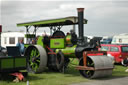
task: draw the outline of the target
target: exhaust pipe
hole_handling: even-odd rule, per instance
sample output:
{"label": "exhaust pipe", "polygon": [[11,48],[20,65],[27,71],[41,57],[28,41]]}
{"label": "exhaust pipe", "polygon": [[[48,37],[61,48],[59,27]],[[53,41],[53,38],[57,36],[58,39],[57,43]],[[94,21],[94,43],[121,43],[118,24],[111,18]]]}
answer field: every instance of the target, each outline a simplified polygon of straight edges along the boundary
{"label": "exhaust pipe", "polygon": [[84,8],[77,8],[78,14],[78,28],[79,34],[78,32],[79,36],[78,39],[78,43],[76,43],[80,46],[81,46],[85,45],[84,40],[84,28],[83,30],[84,27],[83,22]]}

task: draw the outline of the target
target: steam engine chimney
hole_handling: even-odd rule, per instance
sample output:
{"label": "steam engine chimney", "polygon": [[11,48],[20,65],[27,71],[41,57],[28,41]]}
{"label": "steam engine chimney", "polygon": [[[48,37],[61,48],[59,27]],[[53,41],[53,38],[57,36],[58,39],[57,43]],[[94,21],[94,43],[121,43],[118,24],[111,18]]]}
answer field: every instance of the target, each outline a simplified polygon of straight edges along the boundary
{"label": "steam engine chimney", "polygon": [[84,29],[83,29],[84,27],[83,23],[83,19],[84,11],[83,13],[84,9],[85,8],[77,8],[78,14],[78,27],[79,31],[78,29],[79,33],[78,42],[77,44],[80,46],[81,46],[85,45],[84,40]]}

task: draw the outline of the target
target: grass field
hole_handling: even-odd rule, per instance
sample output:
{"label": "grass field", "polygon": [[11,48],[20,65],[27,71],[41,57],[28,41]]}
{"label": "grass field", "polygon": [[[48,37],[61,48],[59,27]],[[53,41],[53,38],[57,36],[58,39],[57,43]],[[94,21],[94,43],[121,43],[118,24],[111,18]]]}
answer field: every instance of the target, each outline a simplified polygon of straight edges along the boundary
{"label": "grass field", "polygon": [[[75,66],[71,64],[70,65],[68,69],[67,69],[65,73],[60,73],[50,72],[48,71],[41,74],[33,74],[29,73],[29,75],[26,79],[26,81],[29,81],[29,85],[66,85],[74,83],[82,82],[86,82],[89,80],[87,79],[86,79],[81,76],[80,76],[79,72],[75,69],[74,68]],[[115,65],[115,70],[114,68],[113,73],[111,77],[107,77],[109,78],[113,78],[118,77],[116,78],[120,77],[124,77],[128,76],[128,73],[125,72],[126,69],[128,69],[127,67],[124,67],[119,65]],[[0,80],[0,85],[26,85],[26,82],[13,83],[12,80]]]}

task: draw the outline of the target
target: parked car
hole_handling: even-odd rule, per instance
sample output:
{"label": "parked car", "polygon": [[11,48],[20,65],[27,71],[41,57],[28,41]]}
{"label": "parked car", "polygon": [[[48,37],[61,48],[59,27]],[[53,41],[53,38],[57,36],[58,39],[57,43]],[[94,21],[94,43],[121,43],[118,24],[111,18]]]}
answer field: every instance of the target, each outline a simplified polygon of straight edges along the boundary
{"label": "parked car", "polygon": [[107,39],[100,40],[102,41],[99,43],[104,44],[111,44],[112,38],[109,38]]}
{"label": "parked car", "polygon": [[125,61],[128,61],[128,45],[121,45],[107,44],[101,44],[101,48],[98,50],[103,51],[107,51],[107,55],[109,56],[113,56],[114,58],[115,63],[121,63],[123,65],[128,65],[128,62]]}

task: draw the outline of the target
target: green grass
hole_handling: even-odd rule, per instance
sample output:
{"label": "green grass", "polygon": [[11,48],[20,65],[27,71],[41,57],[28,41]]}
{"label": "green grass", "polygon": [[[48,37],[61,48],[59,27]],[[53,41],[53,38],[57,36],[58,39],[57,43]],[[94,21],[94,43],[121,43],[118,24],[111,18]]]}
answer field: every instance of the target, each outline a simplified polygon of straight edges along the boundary
{"label": "green grass", "polygon": [[[89,79],[86,79],[81,76],[80,75],[78,71],[78,69],[77,71],[74,67],[76,66],[71,64],[70,65],[69,67],[64,74],[62,73],[51,72],[47,71],[48,72],[44,72],[41,74],[33,74],[29,73],[28,77],[25,79],[29,81],[29,85],[66,85],[74,83],[85,82],[89,81],[87,80]],[[115,65],[115,69],[113,71],[112,77],[107,77],[110,78],[120,77],[124,77],[128,76],[128,73],[125,72],[126,69],[128,69],[127,67],[124,67],[119,65]],[[0,81],[0,85],[9,85],[7,84],[12,85],[26,85],[26,82],[13,83],[11,79],[9,80],[4,80]],[[76,61],[77,60],[73,61],[76,62]]]}
{"label": "green grass", "polygon": [[115,77],[126,77],[127,76],[128,78],[128,72],[125,72],[126,69],[128,69],[128,67],[126,67],[119,65],[115,65],[115,69],[113,71],[112,76]]}
{"label": "green grass", "polygon": [[[25,79],[28,80],[30,85],[65,85],[75,83],[81,82],[85,82],[88,81],[88,80],[84,78],[81,76],[80,77],[79,71],[75,69],[75,65],[71,65],[70,63],[70,65],[66,71],[65,72],[65,73],[50,72],[49,71],[45,72],[44,72],[41,74],[35,74],[29,73],[27,78]],[[26,85],[26,82],[14,83],[13,84],[12,79],[8,79],[10,80],[4,80],[0,81],[0,85],[9,85],[7,84],[12,85]],[[75,61],[76,63],[76,60]]]}

